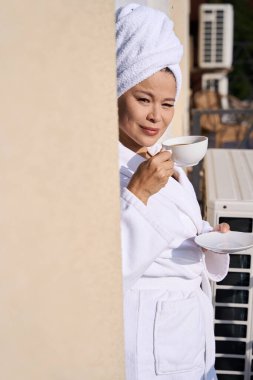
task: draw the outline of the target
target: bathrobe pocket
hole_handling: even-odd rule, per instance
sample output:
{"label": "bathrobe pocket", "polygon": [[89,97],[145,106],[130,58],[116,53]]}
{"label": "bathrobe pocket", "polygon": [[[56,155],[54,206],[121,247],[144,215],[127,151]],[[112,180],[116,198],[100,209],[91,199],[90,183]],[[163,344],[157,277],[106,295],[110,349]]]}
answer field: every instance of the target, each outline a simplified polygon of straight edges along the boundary
{"label": "bathrobe pocket", "polygon": [[205,337],[204,324],[198,299],[195,295],[191,295],[190,298],[175,300],[165,300],[158,301],[157,306],[154,330],[154,346],[155,366],[156,374],[161,375],[176,372],[183,372],[192,370],[204,366]]}

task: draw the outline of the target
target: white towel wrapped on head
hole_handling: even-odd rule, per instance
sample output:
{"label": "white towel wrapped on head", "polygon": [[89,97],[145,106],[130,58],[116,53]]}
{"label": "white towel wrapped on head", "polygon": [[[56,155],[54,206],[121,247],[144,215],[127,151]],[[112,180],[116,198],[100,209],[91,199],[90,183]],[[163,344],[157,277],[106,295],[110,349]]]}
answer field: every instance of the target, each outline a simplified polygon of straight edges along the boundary
{"label": "white towel wrapped on head", "polygon": [[179,65],[183,51],[182,45],[173,30],[173,22],[162,12],[148,7],[133,3],[118,9],[116,13],[116,33],[117,55],[117,85],[118,97],[137,84],[146,79],[160,70],[167,67],[172,71],[176,79],[177,89],[177,97],[179,93],[181,85],[181,71]]}

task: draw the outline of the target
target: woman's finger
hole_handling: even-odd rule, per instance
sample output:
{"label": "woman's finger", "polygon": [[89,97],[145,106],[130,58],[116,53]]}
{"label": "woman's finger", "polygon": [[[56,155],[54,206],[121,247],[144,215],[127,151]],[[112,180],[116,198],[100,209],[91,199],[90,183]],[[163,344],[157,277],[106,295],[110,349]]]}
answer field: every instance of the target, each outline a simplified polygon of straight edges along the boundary
{"label": "woman's finger", "polygon": [[163,163],[169,160],[171,160],[171,151],[165,150],[166,151],[161,151],[156,154],[156,155],[151,158],[151,160],[153,160],[158,163]]}
{"label": "woman's finger", "polygon": [[229,224],[224,222],[225,223],[222,223],[218,225],[214,228],[214,231],[216,231],[224,233],[229,231],[230,230],[230,226]]}

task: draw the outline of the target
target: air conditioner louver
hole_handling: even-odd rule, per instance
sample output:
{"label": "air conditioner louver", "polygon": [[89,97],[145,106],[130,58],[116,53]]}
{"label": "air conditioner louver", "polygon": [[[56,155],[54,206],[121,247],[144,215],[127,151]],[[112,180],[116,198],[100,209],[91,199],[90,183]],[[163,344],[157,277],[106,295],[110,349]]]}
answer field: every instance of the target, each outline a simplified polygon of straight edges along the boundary
{"label": "air conditioner louver", "polygon": [[233,7],[229,4],[201,4],[199,10],[200,13],[199,18],[200,22],[199,29],[199,66],[203,68],[230,68],[232,65],[233,41]]}

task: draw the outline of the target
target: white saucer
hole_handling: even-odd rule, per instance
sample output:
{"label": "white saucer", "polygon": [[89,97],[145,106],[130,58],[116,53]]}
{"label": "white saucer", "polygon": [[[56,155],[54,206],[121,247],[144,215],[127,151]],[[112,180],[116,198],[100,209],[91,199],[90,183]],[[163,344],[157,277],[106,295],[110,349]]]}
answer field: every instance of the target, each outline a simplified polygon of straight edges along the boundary
{"label": "white saucer", "polygon": [[208,250],[218,253],[233,253],[246,250],[253,247],[253,233],[247,233],[235,231],[230,231],[225,233],[217,232],[213,232],[205,233],[196,237],[195,240],[196,244]]}

